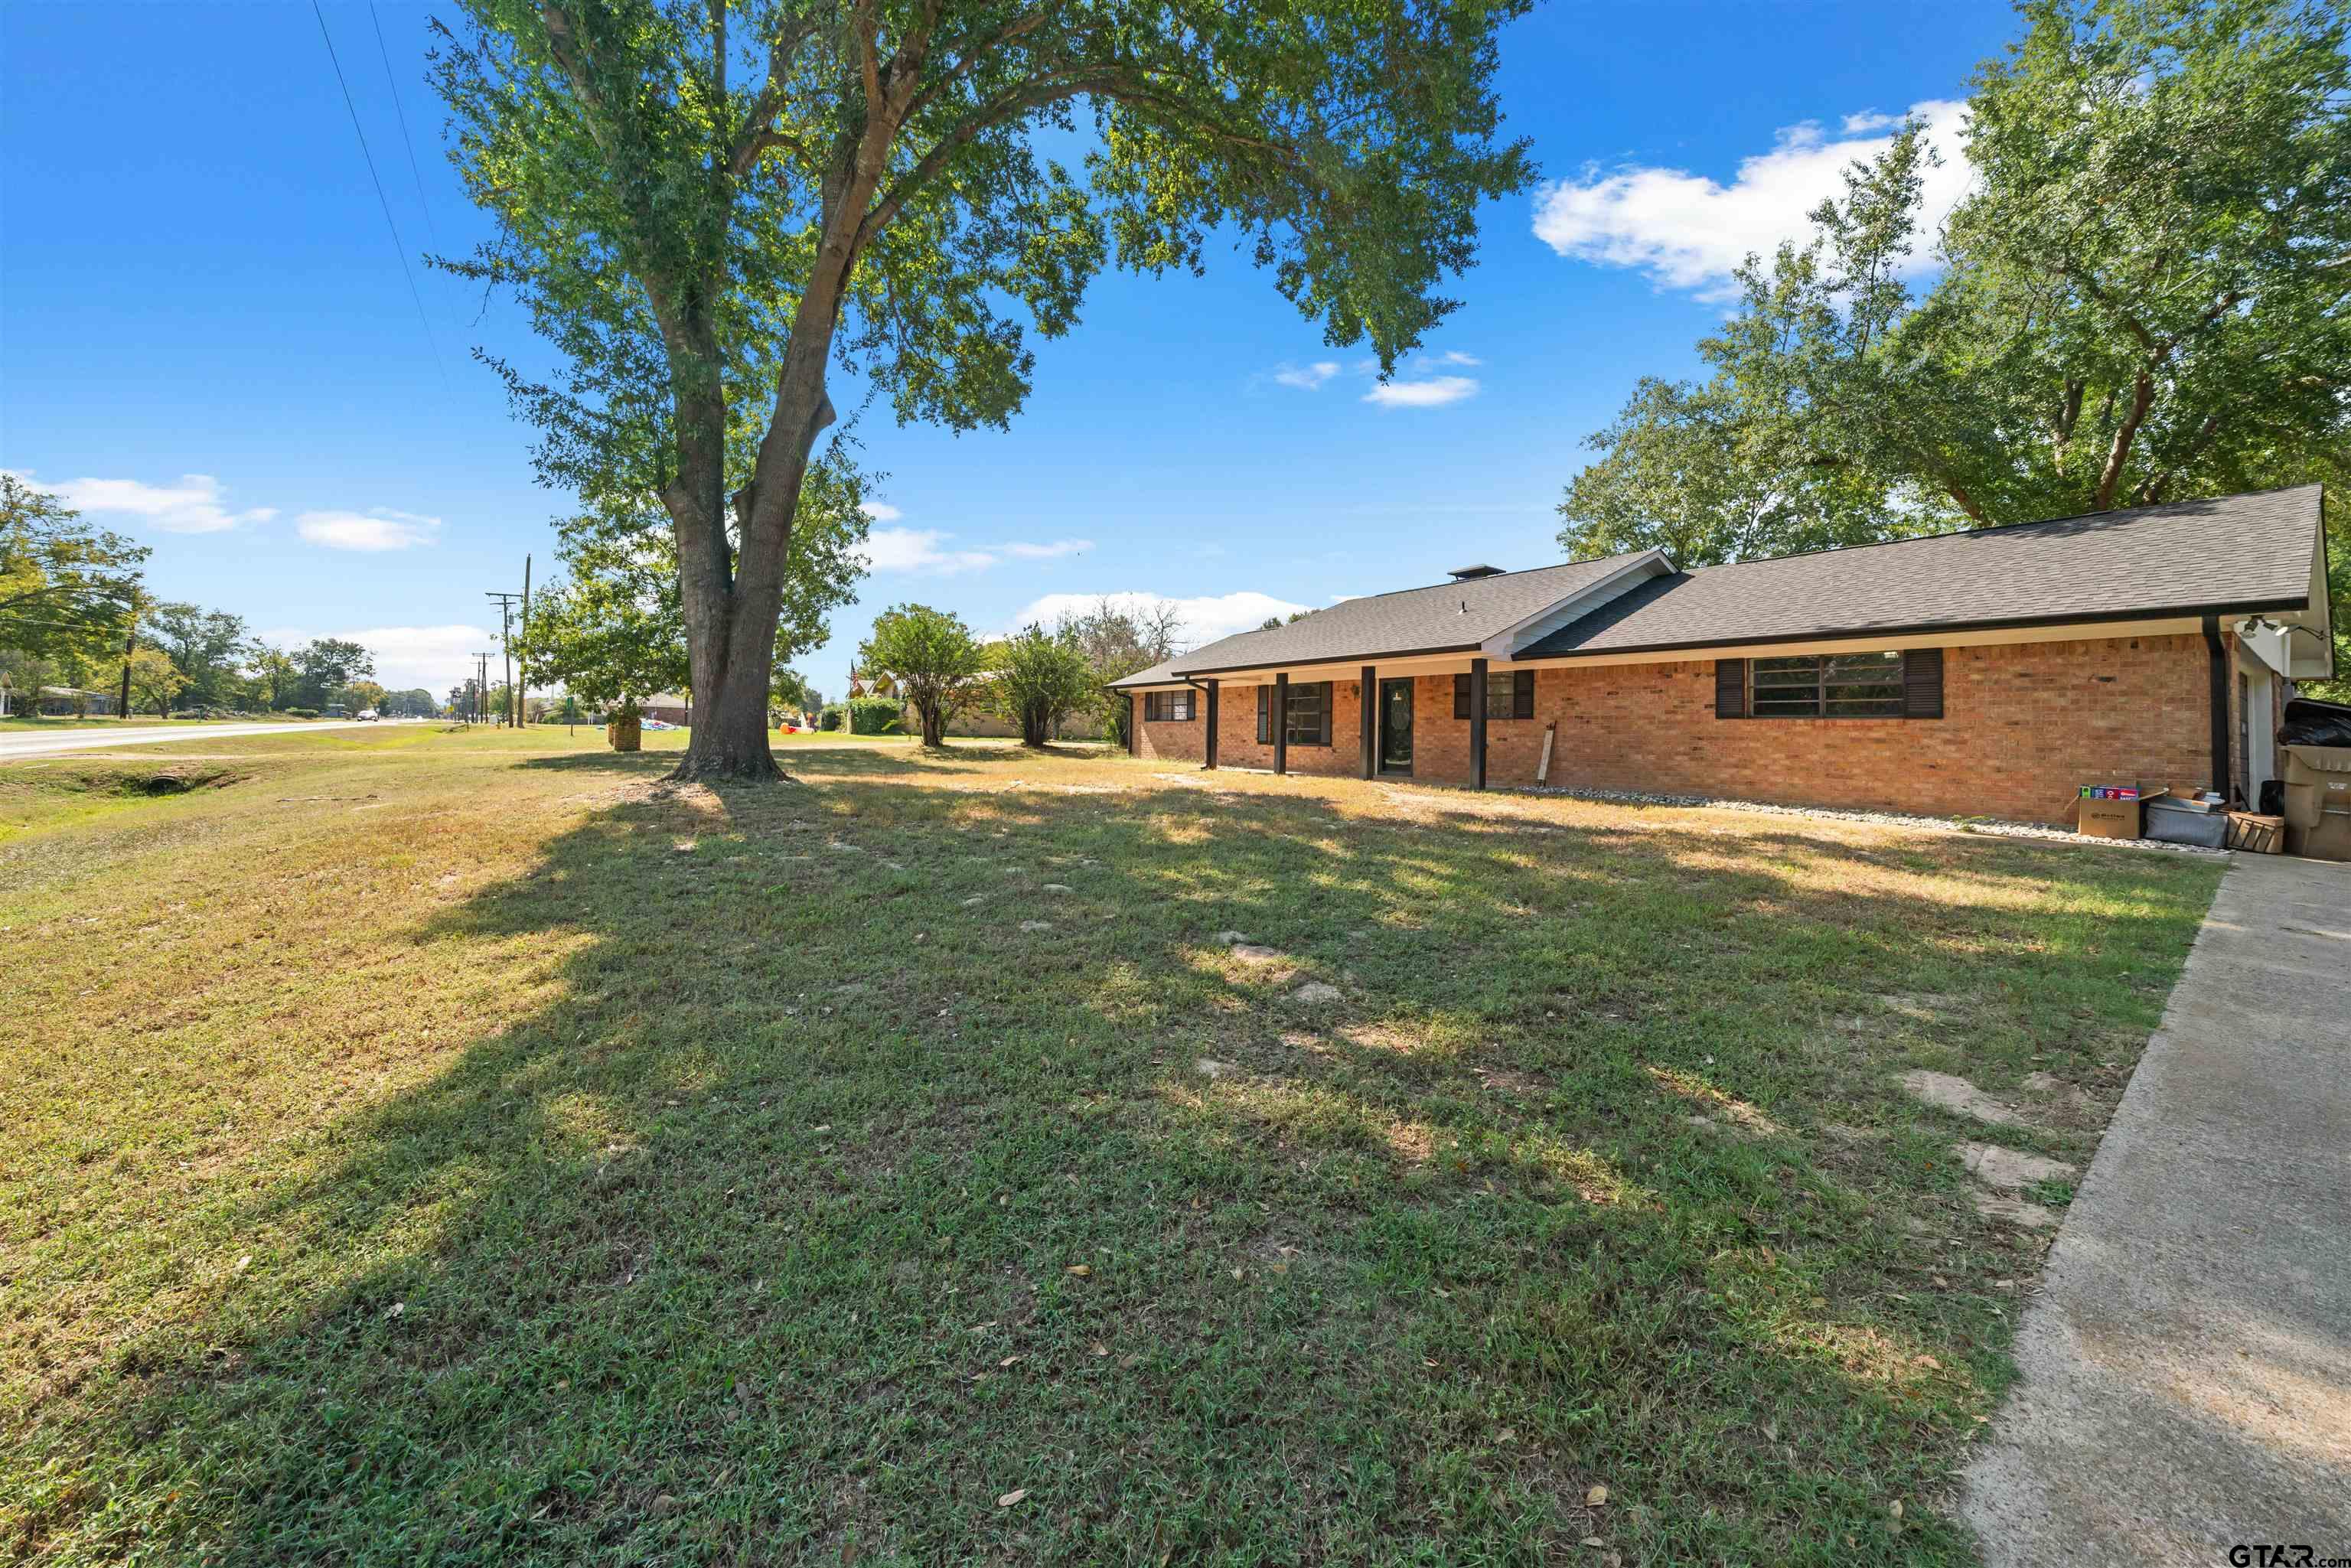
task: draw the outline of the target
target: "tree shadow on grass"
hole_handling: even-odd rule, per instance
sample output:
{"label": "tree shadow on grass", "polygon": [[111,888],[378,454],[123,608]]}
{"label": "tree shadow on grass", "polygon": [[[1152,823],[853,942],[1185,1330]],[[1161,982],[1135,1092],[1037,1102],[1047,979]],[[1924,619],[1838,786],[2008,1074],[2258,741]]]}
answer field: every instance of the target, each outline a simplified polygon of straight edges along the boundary
{"label": "tree shadow on grass", "polygon": [[[935,788],[956,767],[841,747],[799,787],[622,800],[549,842],[539,864],[427,924],[415,942],[539,943],[555,999],[459,1051],[441,1073],[329,1128],[308,1169],[256,1167],[242,1230],[305,1283],[258,1306],[232,1287],[211,1317],[139,1336],[32,1426],[18,1546],[255,1561],[678,1562],[896,1561],[1551,1561],[1593,1537],[1632,1560],[1967,1561],[1963,1536],[1931,1503],[1966,1429],[2004,1376],[2001,1303],[1975,1277],[2029,1272],[2032,1248],[1972,1218],[1935,1128],[1882,1082],[1928,1035],[1823,1036],[1822,1019],[1922,967],[2030,988],[2084,953],[1986,950],[2005,908],[1947,909],[1798,834],[1727,871],[1723,846],[1666,832],[1510,821],[1450,807],[1387,821],[1322,795]],[[1691,1125],[1691,1082],[1761,1109],[1779,1132]],[[2187,940],[2168,907],[2102,934],[2155,963]],[[1956,849],[1959,889],[2037,874],[2032,862]],[[664,758],[533,761],[638,779]],[[1817,1126],[1836,1117],[1878,1135],[1828,1155]],[[1276,950],[1264,961],[1217,939],[1233,930]]]}

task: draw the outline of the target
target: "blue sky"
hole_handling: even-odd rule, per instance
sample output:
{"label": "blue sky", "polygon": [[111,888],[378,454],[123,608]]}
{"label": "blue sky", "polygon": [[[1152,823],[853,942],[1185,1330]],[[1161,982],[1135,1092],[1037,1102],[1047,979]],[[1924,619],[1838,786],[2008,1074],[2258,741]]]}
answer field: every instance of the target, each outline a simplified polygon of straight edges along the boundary
{"label": "blue sky", "polygon": [[[1039,346],[1035,395],[1009,432],[962,435],[864,416],[864,460],[887,474],[875,514],[874,570],[803,669],[834,695],[875,610],[908,599],[955,610],[985,632],[1109,592],[1181,600],[1193,642],[1253,624],[1272,603],[1300,607],[1428,581],[1473,559],[1515,569],[1558,560],[1556,500],[1638,375],[1686,373],[1739,253],[1794,232],[1847,158],[1874,145],[1886,116],[1925,105],[1948,146],[1967,74],[2012,31],[2004,5],[1552,4],[1504,37],[1502,97],[1511,131],[1530,138],[1548,185],[1486,210],[1479,264],[1451,290],[1465,306],[1385,394],[1235,253],[1213,254],[1207,277],[1102,278],[1071,337]],[[418,252],[464,250],[487,234],[443,155],[440,108],[423,79],[428,6],[329,5],[325,16],[423,299],[421,322],[310,6],[271,3],[119,7],[13,0],[0,7],[0,461],[155,548],[149,576],[159,593],[236,612],[269,635],[360,635],[389,684],[445,689],[496,634],[483,590],[518,587],[526,551],[544,581],[565,498],[535,486],[528,442],[473,348],[543,361],[517,308],[417,265]]]}

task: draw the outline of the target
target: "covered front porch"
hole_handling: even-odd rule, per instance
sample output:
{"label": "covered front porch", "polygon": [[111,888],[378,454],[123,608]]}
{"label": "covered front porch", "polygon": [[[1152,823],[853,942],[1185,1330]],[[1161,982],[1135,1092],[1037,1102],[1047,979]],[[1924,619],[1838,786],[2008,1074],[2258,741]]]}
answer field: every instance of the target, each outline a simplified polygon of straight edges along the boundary
{"label": "covered front porch", "polygon": [[1541,727],[1534,720],[1535,666],[1485,656],[1419,656],[1356,664],[1311,664],[1223,672],[1155,685],[1135,693],[1135,722],[1129,726],[1129,750],[1137,756],[1197,763],[1206,768],[1235,767],[1327,776],[1406,778],[1483,789],[1501,750],[1510,753],[1510,777],[1532,779],[1541,771]]}

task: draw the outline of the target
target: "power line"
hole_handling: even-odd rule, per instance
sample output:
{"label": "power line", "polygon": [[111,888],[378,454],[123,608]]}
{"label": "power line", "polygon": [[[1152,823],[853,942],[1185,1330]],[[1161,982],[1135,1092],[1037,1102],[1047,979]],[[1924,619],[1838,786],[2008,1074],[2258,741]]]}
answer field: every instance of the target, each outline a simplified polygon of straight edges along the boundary
{"label": "power line", "polygon": [[407,256],[369,149],[356,109],[318,0],[311,2],[358,139],[401,265],[446,393],[451,391],[423,302],[408,263]]}
{"label": "power line", "polygon": [[439,247],[436,230],[430,216],[430,207],[422,181],[420,168],[414,152],[413,137],[406,125],[397,79],[391,64],[376,5],[371,1],[371,14],[405,151],[412,167],[422,210],[427,223],[428,234],[436,251]]}

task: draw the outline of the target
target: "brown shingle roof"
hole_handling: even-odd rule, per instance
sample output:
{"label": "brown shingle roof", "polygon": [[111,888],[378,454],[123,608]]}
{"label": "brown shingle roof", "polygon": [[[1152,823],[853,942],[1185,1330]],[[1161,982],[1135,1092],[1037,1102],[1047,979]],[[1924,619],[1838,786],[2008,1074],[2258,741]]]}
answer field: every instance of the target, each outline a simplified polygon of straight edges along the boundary
{"label": "brown shingle roof", "polygon": [[2306,602],[2318,533],[2321,488],[2306,486],[1975,530],[1701,569],[1646,582],[1522,650],[1520,657],[1560,657],[1846,635],[2288,608]]}

